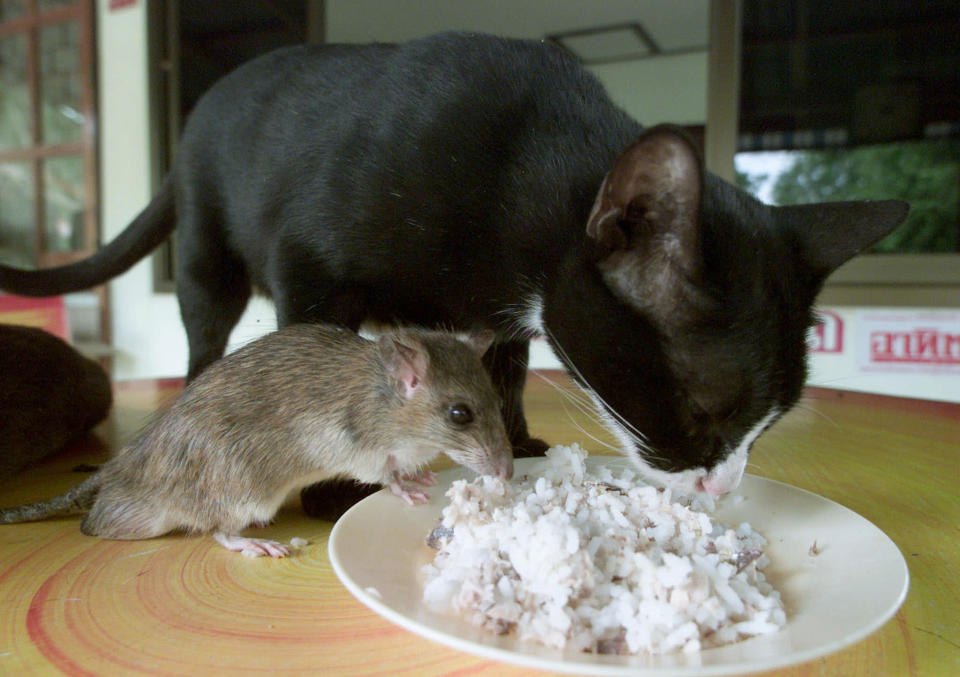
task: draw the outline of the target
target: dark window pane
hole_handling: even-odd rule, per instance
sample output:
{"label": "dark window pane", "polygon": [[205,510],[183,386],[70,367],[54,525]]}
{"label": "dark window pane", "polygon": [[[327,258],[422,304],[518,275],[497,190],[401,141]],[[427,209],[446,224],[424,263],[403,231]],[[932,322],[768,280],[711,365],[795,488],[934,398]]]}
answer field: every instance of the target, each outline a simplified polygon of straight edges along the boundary
{"label": "dark window pane", "polygon": [[0,263],[29,268],[35,267],[37,259],[35,247],[34,200],[35,190],[32,171],[29,162],[0,162]]}
{"label": "dark window pane", "polygon": [[43,143],[48,144],[68,143],[81,140],[84,120],[81,110],[81,84],[78,70],[79,64],[78,27],[75,21],[43,27],[39,32],[39,45],[41,104],[43,128]]}
{"label": "dark window pane", "polygon": [[45,208],[45,249],[50,252],[74,251],[83,249],[85,245],[84,236],[84,219],[86,204],[84,187],[85,183],[83,158],[79,155],[47,159],[43,164]]}
{"label": "dark window pane", "polygon": [[25,0],[0,0],[0,23],[13,20],[22,16],[25,11]]}
{"label": "dark window pane", "polygon": [[31,135],[30,108],[26,74],[26,37],[22,34],[15,34],[0,39],[0,149],[12,149],[32,146]]}

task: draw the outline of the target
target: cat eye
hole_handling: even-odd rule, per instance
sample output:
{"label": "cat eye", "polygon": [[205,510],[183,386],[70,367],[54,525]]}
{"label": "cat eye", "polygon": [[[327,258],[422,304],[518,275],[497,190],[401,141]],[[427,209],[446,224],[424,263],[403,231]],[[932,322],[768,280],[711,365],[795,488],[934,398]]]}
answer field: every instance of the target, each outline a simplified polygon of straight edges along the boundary
{"label": "cat eye", "polygon": [[447,412],[448,419],[454,424],[460,426],[464,426],[470,424],[474,419],[473,413],[469,406],[463,403],[457,403],[450,406]]}

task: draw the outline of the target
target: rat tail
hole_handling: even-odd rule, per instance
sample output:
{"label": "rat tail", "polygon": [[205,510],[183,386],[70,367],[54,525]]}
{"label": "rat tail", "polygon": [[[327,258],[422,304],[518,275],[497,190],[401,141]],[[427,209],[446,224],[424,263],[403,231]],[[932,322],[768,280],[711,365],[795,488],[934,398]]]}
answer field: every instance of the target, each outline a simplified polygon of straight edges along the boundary
{"label": "rat tail", "polygon": [[89,510],[93,503],[100,486],[100,477],[98,472],[72,488],[63,494],[50,499],[9,508],[0,509],[0,524],[17,523],[40,520],[64,513]]}

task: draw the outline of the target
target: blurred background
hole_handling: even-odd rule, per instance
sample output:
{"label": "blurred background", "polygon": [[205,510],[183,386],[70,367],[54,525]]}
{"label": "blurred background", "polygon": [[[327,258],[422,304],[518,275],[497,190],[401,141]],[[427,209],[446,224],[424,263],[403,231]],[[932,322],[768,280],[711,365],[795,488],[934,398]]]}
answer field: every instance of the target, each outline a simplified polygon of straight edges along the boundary
{"label": "blurred background", "polygon": [[[893,234],[832,276],[820,300],[823,322],[811,333],[812,383],[837,388],[960,402],[960,4],[954,0],[833,0],[602,0],[233,0],[0,0],[0,262],[26,267],[49,266],[84,257],[120,232],[149,200],[175,154],[180,128],[197,98],[213,81],[249,58],[283,45],[310,42],[402,41],[443,30],[462,29],[557,42],[597,75],[620,105],[644,124],[681,124],[702,144],[708,168],[772,204],[899,197],[912,203],[910,219]],[[187,348],[173,291],[171,249],[166,247],[105,288],[63,298],[66,332],[81,349],[109,363],[117,380],[183,375]],[[276,327],[270,302],[256,298],[231,338],[234,347]],[[532,364],[540,368],[558,367],[545,345],[536,344]]]}

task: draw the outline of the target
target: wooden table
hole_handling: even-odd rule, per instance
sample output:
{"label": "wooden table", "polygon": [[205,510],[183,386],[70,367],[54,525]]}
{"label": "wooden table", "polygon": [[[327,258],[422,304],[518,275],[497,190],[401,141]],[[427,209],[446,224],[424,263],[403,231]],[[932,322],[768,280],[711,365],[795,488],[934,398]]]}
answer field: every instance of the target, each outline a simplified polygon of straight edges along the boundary
{"label": "wooden table", "polygon": [[[248,559],[226,551],[208,537],[173,536],[138,542],[106,542],[79,534],[77,516],[31,524],[0,526],[0,675],[47,674],[95,675],[326,674],[430,674],[521,675],[531,670],[479,659],[417,637],[369,612],[338,583],[326,555],[331,523],[308,519],[293,505],[284,508],[264,535],[281,540],[304,536],[311,543],[290,560]],[[820,391],[815,392],[757,442],[748,471],[813,491],[853,509],[880,527],[895,541],[908,561],[912,577],[909,597],[896,617],[867,639],[839,653],[774,674],[783,675],[960,675],[960,407]],[[178,392],[178,384],[118,384],[114,414],[92,435],[0,488],[0,503],[10,505],[62,492],[82,476],[70,470],[80,462],[98,462]],[[533,432],[555,443],[583,442],[592,452],[602,450],[572,423],[558,393],[538,379],[531,379],[526,402]],[[607,439],[596,424],[577,414],[577,423],[590,433]]]}

